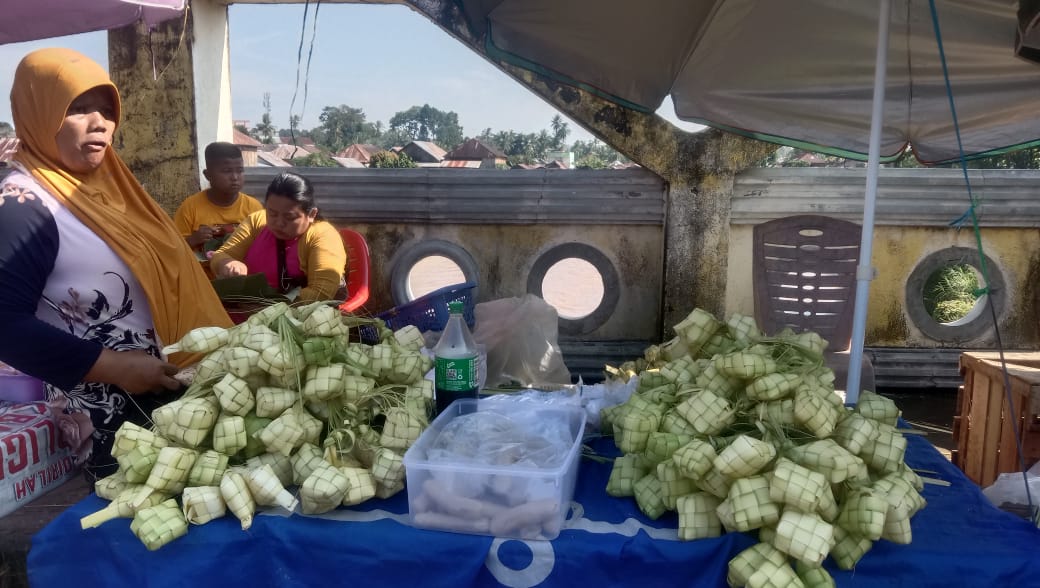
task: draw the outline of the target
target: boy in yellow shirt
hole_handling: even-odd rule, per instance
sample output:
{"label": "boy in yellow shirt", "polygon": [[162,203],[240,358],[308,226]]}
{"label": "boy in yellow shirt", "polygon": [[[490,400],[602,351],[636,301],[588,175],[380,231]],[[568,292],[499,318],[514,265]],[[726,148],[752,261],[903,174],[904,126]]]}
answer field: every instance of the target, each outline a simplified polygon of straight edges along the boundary
{"label": "boy in yellow shirt", "polygon": [[[210,182],[210,187],[185,199],[174,215],[174,224],[193,250],[201,252],[205,249],[216,249],[244,218],[250,214],[263,209],[263,205],[255,198],[240,192],[243,185],[244,164],[240,149],[234,144],[223,142],[215,142],[208,145],[204,151],[206,167],[203,171],[204,177]],[[221,241],[206,247],[207,243],[214,239]]]}

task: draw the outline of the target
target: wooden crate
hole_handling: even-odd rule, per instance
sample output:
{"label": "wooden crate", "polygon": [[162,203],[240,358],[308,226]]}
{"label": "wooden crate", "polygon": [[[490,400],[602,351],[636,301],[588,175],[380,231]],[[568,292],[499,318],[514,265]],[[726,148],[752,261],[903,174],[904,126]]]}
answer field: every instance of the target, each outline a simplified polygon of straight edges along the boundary
{"label": "wooden crate", "polygon": [[1040,425],[1037,420],[1040,409],[1040,352],[1008,352],[1004,354],[1012,400],[1009,406],[999,354],[995,352],[966,352],[961,354],[959,363],[964,385],[958,390],[957,415],[954,419],[953,435],[956,446],[951,459],[969,478],[982,487],[990,486],[1000,473],[1022,471],[1023,463],[1019,460],[1014,423],[1021,441],[1024,467],[1028,468],[1040,460]]}

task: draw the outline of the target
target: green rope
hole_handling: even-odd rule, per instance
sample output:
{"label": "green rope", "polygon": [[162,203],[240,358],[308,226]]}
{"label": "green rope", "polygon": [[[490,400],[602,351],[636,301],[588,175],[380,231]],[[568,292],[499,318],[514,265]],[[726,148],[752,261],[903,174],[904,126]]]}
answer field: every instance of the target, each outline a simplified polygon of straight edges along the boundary
{"label": "green rope", "polygon": [[[968,214],[971,219],[980,259],[979,266],[984,285],[978,291],[989,292],[990,281],[978,222],[977,201],[972,191],[970,179],[967,170],[967,160],[964,153],[944,49],[937,12],[934,0],[929,0],[930,9],[949,103],[960,156],[960,164],[967,188],[970,203]],[[994,303],[991,299],[988,304],[993,322],[994,331],[1001,364],[1006,401],[1009,408],[1015,406],[1011,391],[1010,381]],[[1023,453],[1022,442],[1017,419],[1010,419],[1016,443],[1017,453],[1027,497],[1029,511],[1033,512],[1033,502],[1029,487]]]}

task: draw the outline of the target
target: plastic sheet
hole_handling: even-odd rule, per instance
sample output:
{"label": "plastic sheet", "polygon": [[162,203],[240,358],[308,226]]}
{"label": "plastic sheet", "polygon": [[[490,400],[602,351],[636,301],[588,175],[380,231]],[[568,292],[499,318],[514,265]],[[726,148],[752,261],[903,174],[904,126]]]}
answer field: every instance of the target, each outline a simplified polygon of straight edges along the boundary
{"label": "plastic sheet", "polygon": [[1020,510],[1031,504],[1035,508],[1040,500],[1040,461],[1023,474],[1022,472],[1006,473],[1000,474],[993,484],[985,488],[982,492],[991,503],[996,507],[1008,510]]}
{"label": "plastic sheet", "polygon": [[545,384],[571,384],[571,375],[564,362],[558,343],[558,315],[555,309],[541,298],[527,293],[524,297],[499,299],[475,305],[476,327],[472,333],[476,342],[486,346],[487,356],[487,376],[486,385],[490,387],[513,384],[525,386]]}
{"label": "plastic sheet", "polygon": [[440,461],[501,466],[505,465],[545,469],[557,468],[563,461],[574,442],[567,422],[562,419],[543,419],[539,412],[519,411],[513,415],[507,415],[497,411],[479,411],[457,417],[451,421],[432,443],[428,455],[430,462]]}

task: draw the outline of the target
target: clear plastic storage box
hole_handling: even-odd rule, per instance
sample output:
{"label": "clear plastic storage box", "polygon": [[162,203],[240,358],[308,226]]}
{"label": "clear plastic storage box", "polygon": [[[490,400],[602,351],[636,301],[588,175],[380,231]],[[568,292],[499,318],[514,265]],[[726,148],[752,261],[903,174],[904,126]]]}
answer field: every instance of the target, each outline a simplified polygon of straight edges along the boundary
{"label": "clear plastic storage box", "polygon": [[404,456],[410,523],[417,527],[508,538],[549,540],[557,537],[569,511],[577,477],[586,413],[579,405],[528,403],[502,403],[489,400],[462,399],[456,401],[435,419]]}

